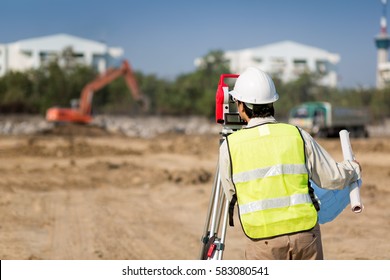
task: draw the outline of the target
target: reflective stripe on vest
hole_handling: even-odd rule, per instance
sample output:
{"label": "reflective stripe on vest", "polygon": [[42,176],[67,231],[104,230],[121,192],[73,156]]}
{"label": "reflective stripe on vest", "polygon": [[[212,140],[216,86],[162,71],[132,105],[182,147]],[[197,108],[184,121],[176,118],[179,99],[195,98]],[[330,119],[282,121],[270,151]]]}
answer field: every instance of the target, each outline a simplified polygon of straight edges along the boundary
{"label": "reflective stripe on vest", "polygon": [[239,208],[240,221],[246,235],[251,238],[264,238],[311,229],[317,221],[317,213],[310,197],[308,189],[308,174],[305,163],[304,143],[297,128],[287,124],[265,124],[260,126],[240,130],[228,136],[228,144],[232,167],[232,178],[235,186]]}
{"label": "reflective stripe on vest", "polygon": [[287,164],[283,165],[277,165],[269,167],[264,168],[260,168],[252,170],[246,172],[242,172],[238,174],[233,174],[233,181],[237,183],[240,182],[244,182],[252,180],[259,178],[262,178],[270,176],[275,176],[285,174],[303,174],[307,172],[306,167],[304,164]]}
{"label": "reflective stripe on vest", "polygon": [[312,203],[310,196],[307,194],[297,194],[287,197],[268,199],[255,201],[244,205],[240,205],[240,213],[241,215],[257,211],[270,209],[275,208],[279,208],[297,205],[300,204],[308,203]]}

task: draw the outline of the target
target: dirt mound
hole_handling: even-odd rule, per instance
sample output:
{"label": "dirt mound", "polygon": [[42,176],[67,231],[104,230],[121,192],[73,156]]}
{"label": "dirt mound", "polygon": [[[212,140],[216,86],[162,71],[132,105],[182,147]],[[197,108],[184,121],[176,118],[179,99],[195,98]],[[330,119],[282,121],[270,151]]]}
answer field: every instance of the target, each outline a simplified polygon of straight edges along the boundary
{"label": "dirt mound", "polygon": [[74,136],[87,137],[108,136],[114,134],[113,132],[109,132],[109,131],[99,126],[95,125],[76,124],[70,123],[66,123],[64,124],[58,124],[56,125],[52,128],[45,131],[39,132],[37,134],[57,136]]}

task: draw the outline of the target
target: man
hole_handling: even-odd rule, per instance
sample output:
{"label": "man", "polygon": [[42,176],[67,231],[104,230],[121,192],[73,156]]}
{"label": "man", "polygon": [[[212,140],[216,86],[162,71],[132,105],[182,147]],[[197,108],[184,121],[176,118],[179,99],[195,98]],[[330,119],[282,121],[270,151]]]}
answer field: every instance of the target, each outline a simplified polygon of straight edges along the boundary
{"label": "man", "polygon": [[302,260],[315,259],[323,259],[323,254],[321,236],[317,212],[319,208],[318,203],[314,196],[309,180],[324,189],[341,189],[360,179],[360,164],[355,161],[345,161],[338,163],[306,132],[299,128],[288,124],[279,123],[275,120],[273,103],[279,98],[272,80],[266,73],[251,66],[238,77],[233,90],[229,93],[236,102],[240,117],[248,123],[246,127],[229,135],[220,147],[220,156],[219,163],[222,186],[232,206],[237,198],[240,221],[244,232],[248,238],[245,254],[245,259],[298,259]]}

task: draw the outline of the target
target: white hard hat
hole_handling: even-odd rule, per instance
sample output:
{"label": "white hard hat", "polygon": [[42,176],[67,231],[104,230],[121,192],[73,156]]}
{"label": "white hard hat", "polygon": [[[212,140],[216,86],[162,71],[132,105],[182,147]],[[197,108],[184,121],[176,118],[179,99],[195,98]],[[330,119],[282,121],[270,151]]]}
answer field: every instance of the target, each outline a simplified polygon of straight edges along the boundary
{"label": "white hard hat", "polygon": [[271,78],[268,74],[257,68],[253,67],[248,67],[237,79],[235,85],[232,91],[229,92],[230,95],[240,101],[245,103],[256,104],[267,104],[272,103],[278,100],[279,96],[276,91],[275,86]]}

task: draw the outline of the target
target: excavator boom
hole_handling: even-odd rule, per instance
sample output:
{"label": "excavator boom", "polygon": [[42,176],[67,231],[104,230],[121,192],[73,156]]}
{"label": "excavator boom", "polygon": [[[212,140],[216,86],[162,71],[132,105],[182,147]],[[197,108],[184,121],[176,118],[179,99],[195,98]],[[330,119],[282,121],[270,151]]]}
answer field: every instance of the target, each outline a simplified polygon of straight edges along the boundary
{"label": "excavator boom", "polygon": [[78,108],[63,108],[53,107],[48,109],[46,115],[46,120],[52,122],[70,122],[86,124],[92,122],[91,110],[93,97],[94,93],[121,76],[123,76],[129,89],[134,99],[138,102],[142,102],[144,98],[140,92],[133,72],[127,60],[124,60],[120,68],[114,69],[108,69],[108,71],[83,87],[81,94]]}

